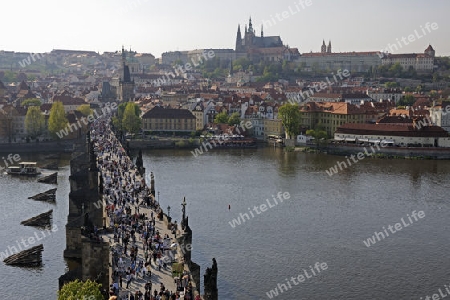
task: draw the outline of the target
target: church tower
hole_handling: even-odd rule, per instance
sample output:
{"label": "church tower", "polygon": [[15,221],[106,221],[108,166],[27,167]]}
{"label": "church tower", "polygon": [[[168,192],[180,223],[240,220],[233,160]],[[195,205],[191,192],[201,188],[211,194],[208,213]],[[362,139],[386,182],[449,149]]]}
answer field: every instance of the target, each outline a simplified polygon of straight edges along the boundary
{"label": "church tower", "polygon": [[255,32],[252,26],[252,21],[250,16],[249,21],[249,32],[253,33],[254,35]]}
{"label": "church tower", "polygon": [[332,53],[332,49],[331,42],[330,40],[327,48],[327,53]]}
{"label": "church tower", "polygon": [[130,70],[128,65],[126,63],[126,55],[123,45],[122,48],[122,64],[123,72],[122,77],[119,82],[118,100],[121,101],[134,101],[134,94],[135,84],[134,80],[131,80]]}
{"label": "church tower", "polygon": [[243,50],[242,43],[242,37],[240,27],[240,25],[238,25],[237,35],[236,40],[235,51],[237,52],[241,52]]}
{"label": "church tower", "polygon": [[246,28],[246,33],[244,38],[245,40],[245,46],[246,50],[247,50],[253,47],[254,44],[255,30],[253,29],[251,17],[249,19],[249,25],[247,30]]}
{"label": "church tower", "polygon": [[323,39],[323,43],[321,47],[321,53],[326,53],[326,49],[327,51],[325,42]]}
{"label": "church tower", "polygon": [[431,45],[430,45],[425,49],[424,53],[434,58],[435,56],[435,51]]}

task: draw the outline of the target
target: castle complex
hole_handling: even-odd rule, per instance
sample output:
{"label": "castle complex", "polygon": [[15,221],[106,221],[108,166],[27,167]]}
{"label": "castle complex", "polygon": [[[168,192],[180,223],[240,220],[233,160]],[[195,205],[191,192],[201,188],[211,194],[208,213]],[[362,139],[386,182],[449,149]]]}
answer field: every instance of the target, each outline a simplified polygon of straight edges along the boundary
{"label": "castle complex", "polygon": [[381,65],[392,65],[398,63],[406,70],[411,68],[418,72],[426,73],[432,71],[434,67],[434,60],[435,52],[431,45],[422,53],[398,54],[383,53],[378,51],[358,52],[332,52],[331,40],[327,46],[323,40],[320,52],[303,53],[297,61],[303,70],[308,71],[330,71],[341,69],[346,69],[352,72],[362,73],[376,68]]}
{"label": "castle complex", "polygon": [[248,27],[245,25],[244,37],[241,33],[240,25],[238,25],[235,48],[235,52],[238,54],[246,54],[247,58],[255,62],[261,61],[280,61],[287,60],[289,61],[297,59],[299,55],[298,49],[294,48],[290,48],[284,45],[283,44],[280,36],[264,36],[263,25],[261,25],[261,35],[257,36],[254,28],[253,27],[251,18],[250,17]]}

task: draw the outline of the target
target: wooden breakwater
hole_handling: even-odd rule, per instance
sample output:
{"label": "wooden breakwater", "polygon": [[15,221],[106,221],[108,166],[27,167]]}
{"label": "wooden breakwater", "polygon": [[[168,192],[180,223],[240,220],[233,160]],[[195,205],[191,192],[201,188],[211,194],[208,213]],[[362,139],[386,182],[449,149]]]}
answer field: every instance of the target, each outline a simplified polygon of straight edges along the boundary
{"label": "wooden breakwater", "polygon": [[43,227],[50,226],[51,224],[53,210],[50,210],[50,211],[43,213],[39,215],[23,221],[22,220],[21,224],[27,226],[32,226]]}
{"label": "wooden breakwater", "polygon": [[38,179],[37,181],[41,183],[52,184],[57,184],[57,178],[58,172],[53,172],[55,173],[50,174]]}
{"label": "wooden breakwater", "polygon": [[56,188],[54,188],[41,193],[39,193],[33,196],[27,198],[33,200],[40,201],[55,202],[56,200]]}
{"label": "wooden breakwater", "polygon": [[4,263],[8,265],[21,266],[26,266],[24,267],[33,266],[38,266],[42,264],[42,252],[44,248],[42,244],[39,245],[12,255],[5,259],[4,258]]}

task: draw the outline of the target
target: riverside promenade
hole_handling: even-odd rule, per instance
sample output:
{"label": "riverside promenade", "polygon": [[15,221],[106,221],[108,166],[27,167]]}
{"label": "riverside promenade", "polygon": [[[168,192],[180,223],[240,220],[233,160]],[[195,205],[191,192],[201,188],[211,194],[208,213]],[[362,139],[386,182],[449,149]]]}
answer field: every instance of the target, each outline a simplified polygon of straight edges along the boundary
{"label": "riverside promenade", "polygon": [[[105,207],[104,216],[107,232],[101,235],[109,241],[111,247],[110,272],[111,279],[110,294],[118,299],[158,299],[197,299],[201,299],[191,275],[185,266],[184,253],[192,249],[181,249],[176,238],[183,233],[176,223],[172,225],[162,211],[154,196],[154,186],[149,189],[136,167],[127,155],[125,150],[112,132],[107,123],[98,121],[93,124],[91,134],[97,156],[97,165],[100,171],[100,189]],[[173,270],[180,271],[173,277]]]}

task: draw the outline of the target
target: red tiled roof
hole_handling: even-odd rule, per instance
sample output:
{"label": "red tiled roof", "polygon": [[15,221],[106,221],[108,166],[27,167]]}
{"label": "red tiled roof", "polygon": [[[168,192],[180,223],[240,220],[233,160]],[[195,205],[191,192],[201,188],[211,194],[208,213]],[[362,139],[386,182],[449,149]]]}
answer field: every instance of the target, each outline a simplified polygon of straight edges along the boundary
{"label": "red tiled roof", "polygon": [[383,135],[413,137],[449,137],[448,133],[442,128],[437,126],[422,126],[420,130],[416,129],[412,124],[367,124],[347,123],[337,128],[336,133],[344,134],[365,135],[377,135],[381,136]]}
{"label": "red tiled roof", "polygon": [[411,118],[399,116],[385,116],[383,117],[377,121],[377,124],[400,124],[398,123],[405,124],[412,124],[413,122],[413,120]]}
{"label": "red tiled roof", "polygon": [[195,117],[189,110],[185,109],[181,109],[163,108],[156,106],[142,116],[142,119],[195,119]]}
{"label": "red tiled roof", "polygon": [[53,102],[59,101],[63,103],[63,105],[79,105],[86,104],[86,102],[81,98],[72,98],[71,96],[61,95],[59,96],[54,96],[52,100],[53,100]]}

